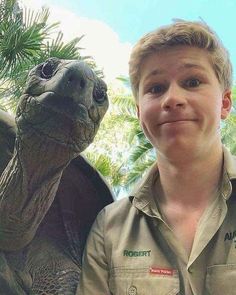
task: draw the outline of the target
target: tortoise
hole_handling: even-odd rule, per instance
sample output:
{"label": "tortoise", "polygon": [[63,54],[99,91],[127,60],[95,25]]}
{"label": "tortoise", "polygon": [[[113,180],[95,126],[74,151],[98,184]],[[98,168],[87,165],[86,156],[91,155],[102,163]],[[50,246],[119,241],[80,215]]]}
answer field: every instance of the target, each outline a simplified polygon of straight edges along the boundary
{"label": "tortoise", "polygon": [[97,76],[85,62],[76,60],[64,60],[56,58],[51,58],[31,69],[17,109],[15,119],[4,111],[0,111],[0,259],[0,294],[9,295],[17,294],[54,295],[75,295],[79,280],[81,269],[83,250],[89,230],[98,212],[105,206],[114,201],[113,194],[103,178],[80,153],[92,142],[102,119],[108,108],[107,88],[105,82]]}

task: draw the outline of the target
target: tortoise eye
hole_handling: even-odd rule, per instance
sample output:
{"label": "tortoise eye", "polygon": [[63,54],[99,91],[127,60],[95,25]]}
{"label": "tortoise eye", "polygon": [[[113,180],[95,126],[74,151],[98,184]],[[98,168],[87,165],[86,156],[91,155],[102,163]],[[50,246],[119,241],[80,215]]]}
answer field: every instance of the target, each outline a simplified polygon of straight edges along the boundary
{"label": "tortoise eye", "polygon": [[54,72],[54,67],[51,61],[46,61],[43,65],[41,69],[41,78],[48,79],[52,77]]}
{"label": "tortoise eye", "polygon": [[101,88],[95,87],[93,93],[94,100],[98,103],[103,103],[106,99],[107,101],[107,94],[105,89]]}
{"label": "tortoise eye", "polygon": [[102,79],[98,79],[95,83],[93,91],[93,97],[96,102],[96,103],[101,104],[108,100],[107,91],[107,87],[105,83]]}

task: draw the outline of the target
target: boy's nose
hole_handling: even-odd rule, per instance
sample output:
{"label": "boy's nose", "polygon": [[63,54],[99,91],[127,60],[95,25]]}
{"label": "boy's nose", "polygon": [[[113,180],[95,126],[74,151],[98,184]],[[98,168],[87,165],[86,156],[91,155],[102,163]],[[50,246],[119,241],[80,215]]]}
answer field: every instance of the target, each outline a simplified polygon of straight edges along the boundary
{"label": "boy's nose", "polygon": [[165,96],[163,102],[163,106],[162,106],[165,110],[169,110],[178,108],[182,108],[186,105],[185,92],[180,86],[175,83],[174,83],[172,84],[171,84],[165,94]]}

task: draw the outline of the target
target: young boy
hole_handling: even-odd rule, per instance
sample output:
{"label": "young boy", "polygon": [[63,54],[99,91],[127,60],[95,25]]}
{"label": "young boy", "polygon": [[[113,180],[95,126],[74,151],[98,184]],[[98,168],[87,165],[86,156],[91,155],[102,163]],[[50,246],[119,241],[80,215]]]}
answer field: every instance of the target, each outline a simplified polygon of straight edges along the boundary
{"label": "young boy", "polygon": [[79,291],[79,295],[144,295],[179,294],[183,295],[236,294],[236,160],[222,144],[220,132],[220,121],[226,119],[231,109],[232,68],[228,53],[217,36],[205,23],[200,22],[178,21],[168,26],[162,27],[144,36],[133,49],[130,60],[130,77],[134,96],[136,100],[138,117],[145,134],[157,151],[156,163],[150,170],[143,181],[131,196],[106,207],[98,216],[87,242]]}

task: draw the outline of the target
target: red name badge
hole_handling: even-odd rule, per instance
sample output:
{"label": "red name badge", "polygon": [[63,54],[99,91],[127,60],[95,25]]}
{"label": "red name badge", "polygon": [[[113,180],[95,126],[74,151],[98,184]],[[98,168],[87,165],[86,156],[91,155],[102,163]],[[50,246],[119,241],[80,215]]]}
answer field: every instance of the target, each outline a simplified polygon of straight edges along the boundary
{"label": "red name badge", "polygon": [[152,274],[156,275],[169,276],[173,276],[175,274],[176,270],[172,269],[165,268],[151,267],[150,266],[149,273]]}

